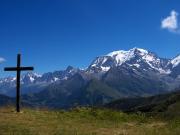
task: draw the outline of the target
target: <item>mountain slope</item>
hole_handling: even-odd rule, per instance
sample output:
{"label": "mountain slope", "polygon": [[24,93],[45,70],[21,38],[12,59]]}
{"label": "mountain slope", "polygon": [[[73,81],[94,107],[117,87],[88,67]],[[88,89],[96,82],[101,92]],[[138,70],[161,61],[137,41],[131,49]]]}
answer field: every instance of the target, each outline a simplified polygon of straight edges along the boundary
{"label": "mountain slope", "polygon": [[169,94],[158,95],[150,97],[138,98],[122,99],[106,104],[105,107],[106,107],[119,110],[130,112],[135,112],[139,111],[144,112],[170,112],[174,114],[179,114],[180,108],[180,91],[176,91],[178,92],[167,93]]}
{"label": "mountain slope", "polygon": [[132,67],[125,64],[121,65],[121,66],[113,68],[106,73],[103,77],[103,81],[107,83],[110,86],[117,89],[119,91],[128,97],[129,96],[137,96],[141,95],[142,96],[146,96],[165,92],[166,90],[167,85],[160,79],[158,74],[154,74],[156,73],[150,71],[148,72],[141,70],[135,67],[133,69]]}
{"label": "mountain slope", "polygon": [[28,102],[30,106],[44,106],[52,108],[69,108],[75,106],[92,106],[101,105],[105,103],[107,103],[115,99],[118,99],[122,97],[121,93],[98,80],[94,79],[89,81],[85,80],[80,74],[76,74],[71,78],[69,79],[64,82],[53,84],[48,87],[43,91],[39,93],[31,95],[27,95],[23,97],[23,101],[28,105]]}

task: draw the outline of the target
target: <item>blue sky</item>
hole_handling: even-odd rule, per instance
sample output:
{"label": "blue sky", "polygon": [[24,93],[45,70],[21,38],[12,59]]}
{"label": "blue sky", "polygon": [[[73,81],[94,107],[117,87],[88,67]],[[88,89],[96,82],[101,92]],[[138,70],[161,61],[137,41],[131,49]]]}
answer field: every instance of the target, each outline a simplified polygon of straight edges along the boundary
{"label": "blue sky", "polygon": [[89,65],[96,56],[106,54],[112,51],[122,49],[127,50],[136,46],[156,52],[160,56],[170,58],[180,53],[180,35],[178,18],[180,21],[180,0],[8,0],[4,1],[0,1],[0,57],[4,58],[6,61],[0,64],[0,76],[5,76],[12,73],[3,73],[3,66],[14,66],[16,61],[16,54],[21,52],[23,65],[31,66],[32,64],[35,68],[35,71],[40,73],[62,69],[65,69],[68,65],[83,68]]}

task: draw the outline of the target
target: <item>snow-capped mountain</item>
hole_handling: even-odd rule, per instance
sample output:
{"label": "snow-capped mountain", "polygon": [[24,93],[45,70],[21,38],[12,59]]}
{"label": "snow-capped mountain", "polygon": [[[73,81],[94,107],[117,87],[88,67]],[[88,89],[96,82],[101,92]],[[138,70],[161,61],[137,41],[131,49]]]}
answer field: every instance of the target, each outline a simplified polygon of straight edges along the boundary
{"label": "snow-capped mountain", "polygon": [[[127,51],[121,50],[112,52],[102,56],[95,58],[88,68],[82,70],[75,68],[69,65],[66,70],[62,70],[58,71],[45,73],[41,75],[34,73],[27,73],[21,76],[21,80],[22,94],[34,93],[38,93],[42,91],[51,89],[55,88],[55,93],[58,88],[64,94],[73,95],[77,95],[70,92],[78,90],[84,90],[87,86],[91,86],[90,84],[96,82],[90,80],[96,80],[100,81],[97,86],[98,90],[108,89],[114,91],[114,95],[122,97],[122,94],[124,97],[131,96],[147,94],[157,94],[163,91],[173,90],[178,87],[180,87],[180,55],[172,59],[167,59],[158,57],[155,53],[139,48],[134,48]],[[0,79],[0,94],[4,94],[10,96],[15,96],[16,78],[14,77],[8,77],[6,78]],[[96,87],[96,84],[92,84],[92,87]],[[78,85],[78,89],[77,89],[76,85]]]}
{"label": "snow-capped mountain", "polygon": [[[80,69],[73,68],[72,66],[68,66],[66,70],[62,70],[58,71],[45,73],[41,75],[41,74],[31,72],[27,72],[27,73],[22,75],[21,78],[21,84],[27,84],[25,85],[40,83],[51,83],[62,80],[66,80],[67,79],[77,72]],[[1,78],[0,80],[0,84],[3,83],[15,83],[16,81],[16,77],[9,77],[5,78]]]}
{"label": "snow-capped mountain", "polygon": [[170,70],[172,72],[169,74],[173,77],[180,78],[180,55],[176,56],[175,58],[171,59],[167,66]]}
{"label": "snow-capped mountain", "polygon": [[53,83],[59,81],[66,80],[80,70],[78,69],[77,69],[71,66],[68,66],[66,70],[62,70],[58,71],[45,73],[36,79],[35,79],[34,83]]}
{"label": "snow-capped mountain", "polygon": [[[36,73],[30,72],[27,73],[22,75],[21,79],[21,83],[24,84],[29,84],[34,83],[35,79],[36,81],[37,79],[42,77],[42,75]],[[15,78],[15,80],[16,80],[16,79]]]}
{"label": "snow-capped mountain", "polygon": [[106,55],[102,56],[96,58],[88,68],[88,71],[91,72],[106,72],[111,68],[115,66],[120,66],[126,63],[126,64],[130,66],[139,68],[146,71],[151,70],[158,72],[162,74],[169,74],[171,69],[169,68],[167,68],[168,63],[172,62],[174,66],[177,66],[179,64],[178,57],[177,58],[172,60],[158,57],[156,54],[146,50],[139,48],[134,48],[127,51],[121,50],[112,52]]}
{"label": "snow-capped mountain", "polygon": [[177,56],[169,61],[168,65],[169,65],[173,66],[171,67],[174,68],[180,64],[180,55]]}
{"label": "snow-capped mountain", "polygon": [[[111,52],[106,55],[97,57],[87,68],[82,70],[68,66],[66,70],[62,70],[58,71],[45,73],[41,75],[34,73],[27,73],[21,76],[21,87],[22,101],[26,104],[33,106],[45,106],[53,108],[67,108],[72,107],[76,104],[81,105],[87,105],[102,104],[107,103],[120,98],[150,96],[154,95],[168,92],[180,88],[180,55],[172,59],[167,59],[158,57],[155,53],[139,48],[134,48],[127,51],[122,50]],[[9,77],[0,79],[0,94],[4,94],[10,96],[15,96],[16,81],[16,77]]]}
{"label": "snow-capped mountain", "polygon": [[[62,70],[58,71],[45,73],[41,75],[36,73],[30,72],[28,72],[22,75],[21,78],[21,86],[23,90],[22,91],[23,94],[29,93],[33,92],[32,93],[41,91],[45,87],[52,83],[54,83],[60,81],[66,80],[75,74],[79,69],[73,68],[72,66],[68,66],[66,70]],[[16,77],[9,77],[5,78],[1,78],[0,81],[0,94],[4,94],[10,96],[14,96],[15,94],[16,81]]]}

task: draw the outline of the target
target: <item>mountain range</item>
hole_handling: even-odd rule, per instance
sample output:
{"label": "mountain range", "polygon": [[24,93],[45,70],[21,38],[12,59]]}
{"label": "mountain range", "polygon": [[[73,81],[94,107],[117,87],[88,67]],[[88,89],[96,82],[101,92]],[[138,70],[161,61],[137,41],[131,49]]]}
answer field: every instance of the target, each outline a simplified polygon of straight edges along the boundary
{"label": "mountain range", "polygon": [[[40,75],[36,73],[27,73],[21,76],[21,84],[22,88],[21,91],[23,96],[22,99],[24,104],[31,106],[44,106],[54,108],[67,108],[75,106],[94,105],[100,105],[108,103],[115,100],[125,98],[146,97],[154,95],[161,94],[173,91],[180,88],[180,54],[171,59],[161,58],[156,54],[147,50],[139,48],[134,48],[127,51],[121,50],[112,52],[106,55],[96,57],[89,66],[85,69],[80,69],[69,66],[64,70],[46,73]],[[16,77],[8,77],[0,79],[0,94],[13,97],[15,96]]]}

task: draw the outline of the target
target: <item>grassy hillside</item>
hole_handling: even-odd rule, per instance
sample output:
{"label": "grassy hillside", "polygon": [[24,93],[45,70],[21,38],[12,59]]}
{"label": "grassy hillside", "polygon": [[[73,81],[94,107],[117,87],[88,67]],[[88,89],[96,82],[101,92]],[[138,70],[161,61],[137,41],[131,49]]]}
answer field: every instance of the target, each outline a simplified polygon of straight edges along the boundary
{"label": "grassy hillside", "polygon": [[121,110],[127,112],[135,112],[139,111],[148,113],[152,112],[151,113],[161,112],[166,113],[170,112],[172,116],[172,112],[175,116],[178,115],[179,115],[180,109],[180,91],[176,91],[178,92],[175,92],[159,95],[154,96],[150,97],[137,98],[125,99],[116,100],[116,101],[106,104],[105,107],[112,108],[112,109]]}
{"label": "grassy hillside", "polygon": [[18,113],[14,112],[14,108],[10,107],[0,108],[0,134],[3,135],[147,135],[178,135],[180,132],[180,118],[173,119],[169,119],[159,116],[158,117],[154,116],[147,116],[142,113],[130,114],[126,114],[121,112],[104,109],[82,108],[78,108],[68,111],[58,110],[60,111],[37,110],[27,109],[23,108],[22,113]]}

